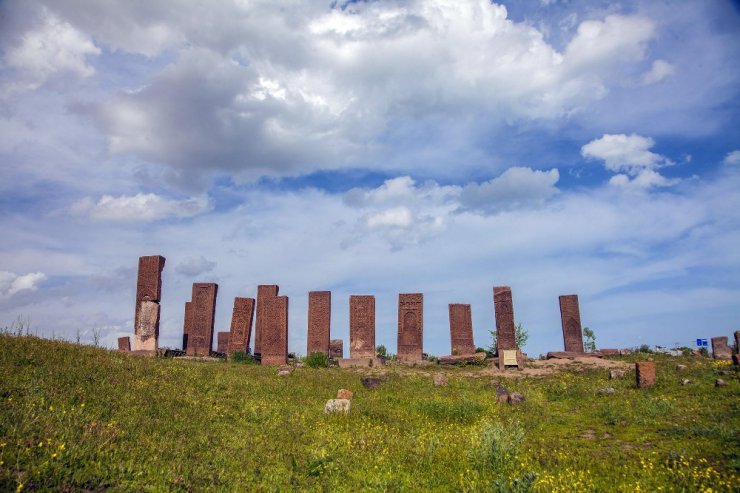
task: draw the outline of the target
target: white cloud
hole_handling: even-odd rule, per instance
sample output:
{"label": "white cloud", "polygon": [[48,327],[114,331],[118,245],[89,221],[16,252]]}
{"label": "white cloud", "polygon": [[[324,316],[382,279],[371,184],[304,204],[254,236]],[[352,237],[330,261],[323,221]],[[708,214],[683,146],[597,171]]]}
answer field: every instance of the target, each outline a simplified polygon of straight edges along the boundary
{"label": "white cloud", "polygon": [[625,174],[617,174],[610,178],[609,184],[616,187],[631,190],[647,190],[653,187],[662,187],[673,186],[681,181],[678,179],[669,179],[650,169],[644,169],[631,177]]}
{"label": "white cloud", "polygon": [[728,153],[723,160],[723,164],[730,165],[740,165],[740,150],[735,150],[733,151]]}
{"label": "white cloud", "polygon": [[459,202],[465,207],[487,211],[515,209],[531,206],[538,206],[558,192],[556,185],[559,179],[559,171],[554,168],[548,171],[540,171],[525,167],[511,167],[498,177],[480,184],[471,183],[462,188]]}
{"label": "white cloud", "polygon": [[652,62],[651,70],[643,74],[640,79],[640,84],[645,85],[653,84],[661,81],[669,77],[675,73],[675,67],[664,60],[659,59]]}
{"label": "white cloud", "polygon": [[158,220],[171,217],[180,218],[191,217],[208,211],[212,207],[207,197],[203,196],[181,200],[168,199],[152,193],[139,193],[132,196],[123,195],[116,197],[109,195],[104,195],[96,202],[89,198],[85,198],[76,202],[71,206],[70,211],[73,215],[83,216],[99,221],[126,222],[145,222]]}
{"label": "white cloud", "polygon": [[195,277],[207,272],[211,272],[216,267],[216,263],[207,259],[201,255],[196,257],[186,257],[177,264],[175,268],[176,272],[187,277]]}
{"label": "white cloud", "polygon": [[51,77],[59,73],[71,73],[81,77],[89,77],[95,73],[94,68],[87,63],[87,56],[98,55],[102,52],[88,36],[74,28],[71,24],[44,9],[42,24],[34,29],[25,33],[19,43],[6,51],[4,61],[7,66],[19,71],[19,76],[15,81],[5,87],[6,91],[12,91],[17,89],[32,90],[37,88]]}
{"label": "white cloud", "polygon": [[30,273],[21,275],[8,271],[0,270],[0,298],[8,298],[22,291],[36,291],[41,283],[47,280],[47,276],[41,272]]}

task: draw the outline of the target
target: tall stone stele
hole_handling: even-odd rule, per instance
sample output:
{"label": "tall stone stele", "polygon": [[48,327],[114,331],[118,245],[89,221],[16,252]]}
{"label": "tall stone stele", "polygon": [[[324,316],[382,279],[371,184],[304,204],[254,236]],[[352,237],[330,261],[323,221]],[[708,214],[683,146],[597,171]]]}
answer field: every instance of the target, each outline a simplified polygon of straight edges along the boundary
{"label": "tall stone stele", "polygon": [[399,361],[412,363],[422,361],[423,357],[423,294],[419,293],[408,293],[406,294],[399,294],[398,303],[398,324],[397,357]]}
{"label": "tall stone stele", "polygon": [[349,354],[351,359],[364,358],[375,358],[375,297],[371,295],[351,295],[349,301],[350,337]]}
{"label": "tall stone stele", "polygon": [[331,291],[309,291],[308,308],[307,354],[308,355],[318,352],[324,354],[329,358],[330,350],[331,301]]}
{"label": "tall stone stele", "polygon": [[564,350],[567,352],[584,352],[583,340],[578,297],[577,295],[561,295],[559,299],[562,329],[564,341]]}
{"label": "tall stone stele", "polygon": [[261,364],[266,365],[282,365],[287,364],[288,344],[288,297],[284,296],[273,296],[265,298],[263,317],[261,349]]}
{"label": "tall stone stele", "polygon": [[475,353],[475,347],[473,337],[471,304],[449,304],[449,313],[451,344],[451,355],[471,355]]}
{"label": "tall stone stele", "polygon": [[517,352],[517,365],[521,368],[524,362],[524,358],[517,345],[516,338],[516,330],[513,309],[513,305],[512,292],[509,286],[493,287],[496,329],[499,364],[499,369],[504,369],[506,365],[503,351],[511,350]]}
{"label": "tall stone stele", "polygon": [[164,256],[154,255],[156,256],[143,256],[139,258],[135,312],[133,350],[138,351],[156,351],[158,347],[161,291],[161,274],[165,264]]}
{"label": "tall stone stele", "polygon": [[212,350],[215,314],[218,285],[214,283],[194,283],[192,287],[192,298],[189,305],[186,304],[186,314],[187,346],[185,351],[188,356],[209,356]]}
{"label": "tall stone stele", "polygon": [[255,298],[247,298],[235,297],[229,336],[227,353],[230,358],[236,352],[249,353],[250,340],[255,308]]}
{"label": "tall stone stele", "polygon": [[278,296],[279,289],[279,285],[259,285],[258,287],[256,313],[254,352],[255,356],[261,355],[262,351],[262,345],[264,326],[266,320],[265,315],[267,300],[269,298]]}

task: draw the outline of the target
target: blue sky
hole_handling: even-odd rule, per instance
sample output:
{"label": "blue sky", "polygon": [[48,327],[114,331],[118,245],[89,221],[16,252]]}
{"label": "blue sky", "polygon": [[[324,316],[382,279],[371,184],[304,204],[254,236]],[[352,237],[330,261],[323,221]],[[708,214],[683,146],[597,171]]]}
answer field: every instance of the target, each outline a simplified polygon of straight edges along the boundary
{"label": "blue sky", "polygon": [[27,316],[39,335],[91,340],[93,328],[111,348],[118,336],[132,334],[137,257],[156,253],[166,256],[160,344],[178,346],[185,307],[192,282],[219,282],[216,330],[227,330],[234,296],[255,296],[257,284],[277,284],[290,299],[290,350],[305,353],[307,292],[332,289],[333,336],[348,339],[348,296],[355,293],[377,295],[377,341],[396,351],[396,296],[401,292],[425,293],[425,350],[433,354],[449,354],[448,303],[471,303],[477,345],[488,346],[494,321],[492,286],[512,285],[515,317],[530,331],[529,354],[562,349],[557,295],[579,293],[583,324],[594,329],[599,347],[684,344],[740,329],[740,106],[740,12],[733,2],[458,1],[298,2],[134,2],[67,0],[48,2],[32,0],[0,3],[0,326]]}

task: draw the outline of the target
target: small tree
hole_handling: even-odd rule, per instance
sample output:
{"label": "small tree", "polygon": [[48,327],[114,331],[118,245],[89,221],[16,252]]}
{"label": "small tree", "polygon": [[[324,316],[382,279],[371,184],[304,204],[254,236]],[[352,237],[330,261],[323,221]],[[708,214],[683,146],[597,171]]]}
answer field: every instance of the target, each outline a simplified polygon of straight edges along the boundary
{"label": "small tree", "polygon": [[387,349],[384,345],[380,345],[375,348],[375,350],[377,355],[385,357],[387,354]]}
{"label": "small tree", "polygon": [[321,352],[314,352],[306,357],[305,362],[306,366],[310,368],[324,368],[328,367],[329,361],[328,357],[325,353]]}
{"label": "small tree", "polygon": [[[528,339],[528,332],[521,323],[517,323],[515,327],[515,341],[517,346],[521,351],[526,344]],[[492,344],[490,347],[490,351],[494,354],[498,354],[497,339],[497,330],[492,330],[488,332],[490,332],[492,337]]]}
{"label": "small tree", "polygon": [[592,352],[596,351],[595,335],[593,330],[588,327],[583,327],[584,345],[584,350],[587,352]]}

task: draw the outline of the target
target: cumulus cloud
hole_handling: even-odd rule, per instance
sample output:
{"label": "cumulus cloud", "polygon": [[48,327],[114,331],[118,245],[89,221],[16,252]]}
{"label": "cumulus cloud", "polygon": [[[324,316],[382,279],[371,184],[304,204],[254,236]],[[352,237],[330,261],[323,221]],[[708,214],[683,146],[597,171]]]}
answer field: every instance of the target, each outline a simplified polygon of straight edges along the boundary
{"label": "cumulus cloud", "polygon": [[671,64],[664,60],[659,59],[652,62],[651,70],[643,74],[640,79],[640,85],[650,85],[661,81],[669,77],[675,73],[675,67]]}
{"label": "cumulus cloud", "polygon": [[47,276],[41,272],[37,272],[20,275],[13,272],[0,270],[0,298],[8,298],[22,291],[36,291],[41,283],[47,280]]}
{"label": "cumulus cloud", "polygon": [[195,277],[207,272],[211,272],[216,267],[216,263],[207,259],[201,255],[197,257],[187,257],[182,260],[176,265],[175,270],[178,273],[184,276],[191,277]]}
{"label": "cumulus cloud", "polygon": [[723,160],[723,164],[730,165],[740,165],[740,150],[735,150],[733,151],[728,153]]}
{"label": "cumulus cloud", "polygon": [[17,71],[16,78],[5,86],[5,91],[12,92],[16,90],[32,90],[37,88],[57,73],[70,73],[80,77],[88,77],[94,74],[95,70],[87,61],[88,56],[98,55],[102,52],[93,42],[90,37],[76,29],[69,23],[44,8],[41,24],[24,34],[17,44],[7,50],[4,57],[5,65]]}
{"label": "cumulus cloud", "polygon": [[559,179],[559,171],[554,168],[548,171],[540,171],[525,167],[512,167],[499,176],[481,184],[471,183],[463,187],[460,194],[460,203],[467,208],[489,211],[519,209],[524,207],[541,205],[549,198],[558,192],[556,185]]}
{"label": "cumulus cloud", "polygon": [[116,197],[109,195],[104,195],[96,202],[90,198],[85,198],[76,202],[70,207],[70,211],[73,215],[82,216],[98,221],[125,222],[146,222],[159,220],[172,217],[177,218],[191,217],[208,211],[212,208],[207,197],[203,196],[181,200],[169,199],[153,193],[139,193],[132,196],[123,195]]}

